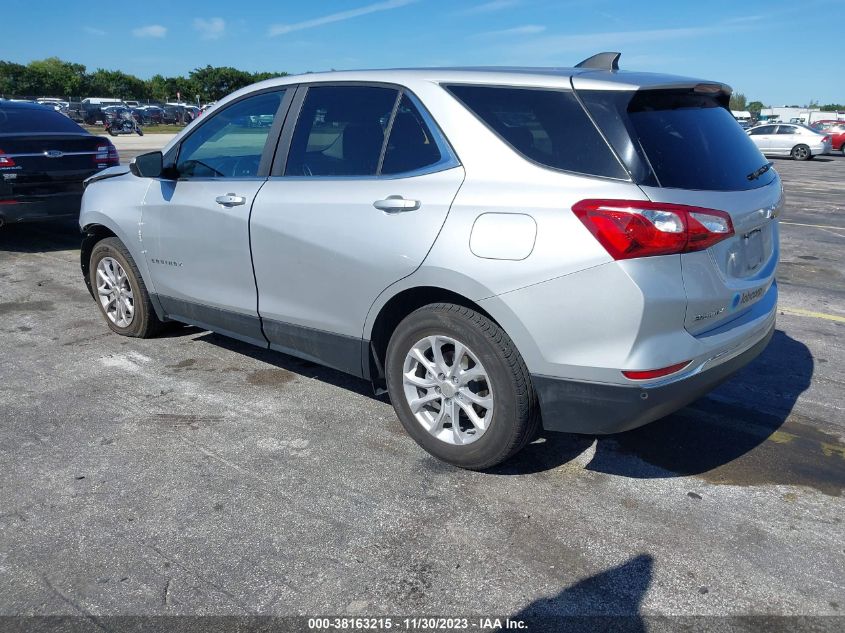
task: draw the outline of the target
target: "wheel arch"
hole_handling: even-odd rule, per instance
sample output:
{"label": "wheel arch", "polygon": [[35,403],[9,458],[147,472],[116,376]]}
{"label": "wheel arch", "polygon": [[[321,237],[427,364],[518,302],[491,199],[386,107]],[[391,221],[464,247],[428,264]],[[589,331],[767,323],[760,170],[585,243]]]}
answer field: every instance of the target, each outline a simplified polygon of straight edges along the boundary
{"label": "wheel arch", "polygon": [[96,244],[107,237],[114,237],[120,239],[111,229],[101,224],[90,224],[82,228],[83,237],[80,249],[80,266],[86,286],[93,299],[94,293],[90,279],[90,260],[92,252]]}
{"label": "wheel arch", "polygon": [[154,289],[143,253],[136,250],[123,232],[105,216],[97,213],[91,220],[82,226],[83,237],[80,250],[80,265],[84,280],[90,294],[95,298],[93,289],[90,280],[90,258],[94,248],[98,242],[109,237],[115,237],[126,247],[135,263],[148,290],[153,308],[158,318],[164,321],[165,315]]}
{"label": "wheel arch", "polygon": [[437,303],[451,303],[469,308],[485,316],[501,327],[496,318],[478,303],[459,292],[433,284],[407,287],[395,293],[382,303],[374,317],[368,321],[368,327],[365,333],[365,340],[369,340],[368,361],[369,367],[365,366],[365,373],[372,381],[378,394],[386,389],[384,374],[384,365],[388,344],[393,333],[401,321],[415,310],[426,305]]}

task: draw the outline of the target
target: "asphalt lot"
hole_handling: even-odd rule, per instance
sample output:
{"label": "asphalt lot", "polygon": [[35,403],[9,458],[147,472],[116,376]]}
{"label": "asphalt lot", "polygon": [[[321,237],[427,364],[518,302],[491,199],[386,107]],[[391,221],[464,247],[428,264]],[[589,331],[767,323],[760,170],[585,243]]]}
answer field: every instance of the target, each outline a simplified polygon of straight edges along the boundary
{"label": "asphalt lot", "polygon": [[[547,435],[493,473],[455,470],[430,458],[406,436],[386,399],[372,397],[366,383],[323,368],[188,327],[152,340],[125,339],[109,332],[85,288],[78,266],[78,235],[72,225],[13,226],[0,235],[0,615],[231,614],[374,614],[780,615],[845,615],[845,320],[845,159],[840,155],[803,163],[775,159],[789,198],[782,222],[781,308],[776,335],[766,353],[717,391],[678,413],[641,429],[609,438]],[[817,620],[818,630],[841,630],[842,619]]]}

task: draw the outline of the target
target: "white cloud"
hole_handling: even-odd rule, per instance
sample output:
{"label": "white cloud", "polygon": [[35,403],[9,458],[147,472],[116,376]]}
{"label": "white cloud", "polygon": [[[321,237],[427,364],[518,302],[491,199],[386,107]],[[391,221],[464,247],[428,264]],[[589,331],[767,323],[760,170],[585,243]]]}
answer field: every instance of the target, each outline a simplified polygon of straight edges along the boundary
{"label": "white cloud", "polygon": [[502,37],[537,34],[544,32],[547,28],[541,25],[525,25],[506,29],[484,32],[477,35],[479,37]]}
{"label": "white cloud", "polygon": [[221,38],[225,31],[226,23],[222,18],[216,17],[211,18],[194,18],[193,23],[194,29],[200,32],[202,39],[212,40]]}
{"label": "white cloud", "polygon": [[103,36],[107,33],[103,30],[89,26],[84,26],[83,29],[86,33],[98,36]]}
{"label": "white cloud", "polygon": [[520,0],[492,0],[457,12],[461,15],[476,15],[496,12],[516,6],[520,4]]}
{"label": "white cloud", "polygon": [[139,27],[132,30],[132,34],[136,37],[143,38],[164,38],[167,33],[167,28],[161,25],[149,25],[147,26]]}
{"label": "white cloud", "polygon": [[331,14],[322,17],[291,24],[277,24],[271,26],[268,33],[271,37],[285,34],[296,31],[313,28],[332,23],[339,22],[374,13],[403,7],[418,1],[419,0],[386,0],[361,7]]}

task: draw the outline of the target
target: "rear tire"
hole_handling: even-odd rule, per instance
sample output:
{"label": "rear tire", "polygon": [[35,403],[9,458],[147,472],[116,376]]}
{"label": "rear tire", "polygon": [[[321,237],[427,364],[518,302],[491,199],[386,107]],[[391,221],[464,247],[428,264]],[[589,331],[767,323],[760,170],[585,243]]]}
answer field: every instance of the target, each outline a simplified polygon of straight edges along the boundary
{"label": "rear tire", "polygon": [[801,161],[808,160],[812,157],[810,149],[807,145],[803,144],[799,144],[794,147],[791,151],[791,155],[793,159]]}
{"label": "rear tire", "polygon": [[[527,367],[512,341],[500,327],[482,314],[460,305],[442,303],[425,306],[408,315],[396,328],[389,343],[386,358],[387,383],[391,401],[404,428],[420,446],[435,457],[458,467],[475,470],[490,468],[510,458],[536,436],[539,426],[539,409]],[[435,348],[439,350],[441,364],[436,363]],[[457,416],[457,431],[452,421],[452,414]],[[450,379],[450,367],[455,373]]]}
{"label": "rear tire", "polygon": [[[102,240],[95,245],[90,255],[89,277],[96,302],[109,328],[120,335],[141,338],[150,338],[161,330],[163,323],[157,316],[142,277],[131,255],[119,239],[114,236]],[[124,318],[129,309],[122,311],[118,309],[119,304],[131,307],[131,318]]]}

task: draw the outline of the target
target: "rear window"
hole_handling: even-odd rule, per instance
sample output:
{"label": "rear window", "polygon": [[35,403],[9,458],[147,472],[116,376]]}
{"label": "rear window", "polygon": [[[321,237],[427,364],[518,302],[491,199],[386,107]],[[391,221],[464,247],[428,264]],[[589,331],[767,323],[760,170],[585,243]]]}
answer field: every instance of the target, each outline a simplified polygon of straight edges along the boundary
{"label": "rear window", "polygon": [[445,87],[503,140],[525,158],[550,168],[583,174],[627,180],[627,174],[572,92],[568,91],[486,86],[451,85]]}
{"label": "rear window", "polygon": [[[752,180],[747,177],[767,162],[745,132],[736,122],[730,112],[715,96],[698,94],[688,90],[654,90],[636,92],[624,92],[610,95],[608,91],[586,91],[582,94],[588,109],[594,113],[600,125],[617,128],[616,133],[605,131],[614,144],[627,144],[627,148],[616,146],[617,151],[630,162],[629,168],[641,184],[696,190],[731,191],[747,190],[766,185],[776,178],[773,169]],[[623,126],[627,132],[624,136],[618,132]]]}
{"label": "rear window", "polygon": [[84,130],[70,119],[47,106],[42,106],[29,108],[13,107],[4,107],[0,104],[0,134],[41,133],[59,133],[86,134]]}

